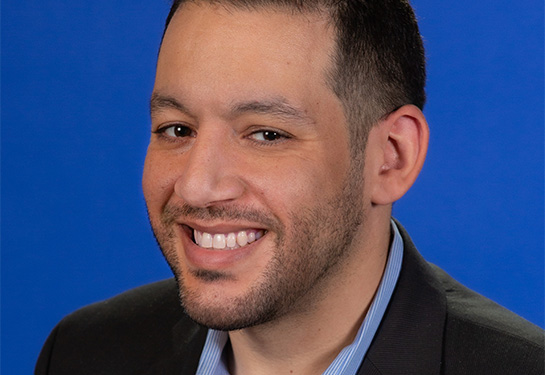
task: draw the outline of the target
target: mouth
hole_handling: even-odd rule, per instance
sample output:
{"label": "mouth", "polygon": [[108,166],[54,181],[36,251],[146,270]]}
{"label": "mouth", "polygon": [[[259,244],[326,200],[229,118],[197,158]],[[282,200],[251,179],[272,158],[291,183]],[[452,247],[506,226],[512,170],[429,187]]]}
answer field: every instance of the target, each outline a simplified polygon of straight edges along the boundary
{"label": "mouth", "polygon": [[250,229],[236,230],[224,232],[216,232],[201,230],[184,225],[183,226],[184,230],[196,245],[202,248],[212,250],[233,250],[244,247],[261,239],[267,232],[266,230],[258,229]]}

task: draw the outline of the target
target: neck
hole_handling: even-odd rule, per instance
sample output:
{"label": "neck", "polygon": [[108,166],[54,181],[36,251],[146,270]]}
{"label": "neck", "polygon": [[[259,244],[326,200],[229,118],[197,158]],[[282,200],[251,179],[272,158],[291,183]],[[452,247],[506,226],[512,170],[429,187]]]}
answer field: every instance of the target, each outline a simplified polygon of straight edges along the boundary
{"label": "neck", "polygon": [[380,283],[385,268],[390,240],[389,215],[386,220],[365,221],[365,231],[354,242],[358,247],[333,277],[326,280],[324,287],[315,289],[320,291],[320,295],[308,295],[305,301],[299,301],[296,307],[287,314],[266,324],[229,333],[231,348],[229,355],[230,373],[234,375],[249,374],[322,374],[345,346],[352,343],[363,321]]}

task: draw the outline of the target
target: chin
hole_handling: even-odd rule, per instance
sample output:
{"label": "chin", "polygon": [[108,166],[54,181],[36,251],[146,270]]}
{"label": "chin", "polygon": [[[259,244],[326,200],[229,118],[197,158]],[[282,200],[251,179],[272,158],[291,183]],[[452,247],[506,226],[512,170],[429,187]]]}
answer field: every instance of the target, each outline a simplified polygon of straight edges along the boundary
{"label": "chin", "polygon": [[181,303],[185,311],[190,318],[199,324],[212,329],[224,331],[230,331],[243,329],[266,323],[275,319],[279,316],[278,311],[278,303],[270,296],[264,296],[259,287],[250,287],[245,294],[229,296],[226,286],[214,288],[211,284],[232,280],[229,275],[201,271],[197,274],[201,277],[194,281],[201,284],[198,288],[193,288],[185,283],[183,278],[177,277]]}

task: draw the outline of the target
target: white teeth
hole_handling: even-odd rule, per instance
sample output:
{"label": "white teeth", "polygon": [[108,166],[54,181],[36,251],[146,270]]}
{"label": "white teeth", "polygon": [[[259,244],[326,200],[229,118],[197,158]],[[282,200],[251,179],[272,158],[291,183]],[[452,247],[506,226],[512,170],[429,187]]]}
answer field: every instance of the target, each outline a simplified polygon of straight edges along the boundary
{"label": "white teeth", "polygon": [[251,232],[249,233],[248,234],[248,243],[251,243],[255,241],[256,239],[255,232]]}
{"label": "white teeth", "polygon": [[226,246],[226,238],[224,234],[215,234],[213,238],[213,247],[216,249],[224,249]]}
{"label": "white teeth", "polygon": [[248,243],[248,239],[246,231],[239,231],[237,235],[237,242],[240,247],[244,246]]}
{"label": "white teeth", "polygon": [[235,247],[237,244],[236,240],[236,236],[235,233],[229,233],[226,239],[226,243],[227,247],[231,248],[235,248]]}
{"label": "white teeth", "polygon": [[213,239],[211,234],[209,233],[203,232],[200,246],[204,248],[211,248],[213,244]]}
{"label": "white teeth", "polygon": [[231,232],[227,234],[223,234],[219,233],[215,234],[211,234],[206,232],[201,232],[197,230],[194,230],[194,239],[196,244],[204,248],[223,249],[232,250],[249,244],[259,239],[264,235],[264,230],[257,231],[253,230],[241,231],[237,233]]}

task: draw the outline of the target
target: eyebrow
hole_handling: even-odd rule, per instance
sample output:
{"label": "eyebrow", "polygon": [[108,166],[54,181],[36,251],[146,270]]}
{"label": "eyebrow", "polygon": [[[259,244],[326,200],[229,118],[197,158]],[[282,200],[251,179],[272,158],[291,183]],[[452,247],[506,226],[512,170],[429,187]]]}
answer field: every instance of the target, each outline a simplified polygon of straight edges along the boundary
{"label": "eyebrow", "polygon": [[235,117],[243,114],[250,113],[265,115],[269,115],[286,120],[308,123],[312,124],[314,121],[303,111],[291,105],[283,98],[275,98],[270,100],[241,102],[237,104],[232,108],[232,112]]}
{"label": "eyebrow", "polygon": [[[261,100],[255,100],[237,103],[231,106],[227,118],[236,118],[245,114],[250,114],[269,115],[285,121],[292,121],[309,124],[314,124],[315,121],[302,110],[290,104],[282,97],[274,97],[276,98]],[[150,101],[150,114],[166,109],[174,109],[183,113],[189,116],[194,117],[188,108],[175,98],[171,96],[165,95],[156,92],[152,94]]]}
{"label": "eyebrow", "polygon": [[151,97],[150,102],[150,114],[166,109],[174,109],[179,111],[185,114],[190,115],[189,109],[180,102],[173,97],[161,94],[154,92]]}

